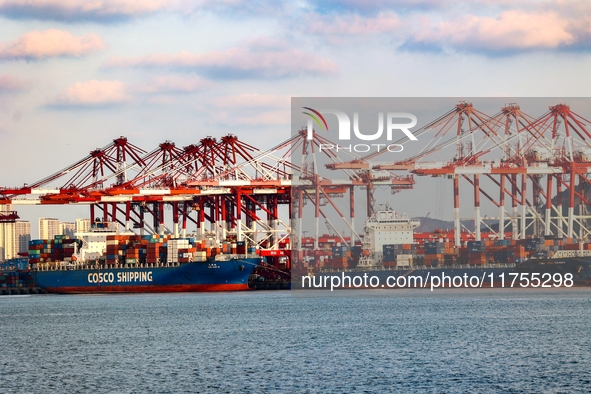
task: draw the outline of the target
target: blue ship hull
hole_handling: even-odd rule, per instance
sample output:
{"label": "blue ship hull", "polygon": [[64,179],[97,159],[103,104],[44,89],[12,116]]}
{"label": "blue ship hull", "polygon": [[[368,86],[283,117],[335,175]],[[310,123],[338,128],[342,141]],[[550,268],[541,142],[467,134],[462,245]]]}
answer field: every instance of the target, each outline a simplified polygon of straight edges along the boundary
{"label": "blue ship hull", "polygon": [[38,286],[52,293],[133,293],[156,292],[187,292],[210,291],[235,291],[248,289],[248,279],[253,270],[260,263],[260,258],[244,258],[225,261],[217,261],[182,263],[173,266],[143,267],[134,267],[74,269],[31,271],[33,279]]}

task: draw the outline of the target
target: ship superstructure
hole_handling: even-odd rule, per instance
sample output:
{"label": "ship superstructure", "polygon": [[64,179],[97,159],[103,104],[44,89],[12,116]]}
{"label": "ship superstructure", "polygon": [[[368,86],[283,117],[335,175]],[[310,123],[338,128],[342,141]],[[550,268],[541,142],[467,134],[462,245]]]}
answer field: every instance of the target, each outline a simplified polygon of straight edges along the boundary
{"label": "ship superstructure", "polygon": [[362,253],[357,266],[364,267],[380,266],[383,264],[384,248],[385,245],[399,244],[409,244],[413,243],[413,231],[420,223],[410,218],[408,214],[398,214],[386,204],[385,208],[377,211],[365,222],[364,226],[362,246]]}

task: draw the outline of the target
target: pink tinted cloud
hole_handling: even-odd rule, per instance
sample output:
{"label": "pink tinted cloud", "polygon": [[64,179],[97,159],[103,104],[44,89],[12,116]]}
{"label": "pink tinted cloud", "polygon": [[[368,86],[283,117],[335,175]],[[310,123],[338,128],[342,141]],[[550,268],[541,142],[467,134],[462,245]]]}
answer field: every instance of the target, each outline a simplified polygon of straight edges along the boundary
{"label": "pink tinted cloud", "polygon": [[577,40],[569,30],[569,21],[552,12],[531,13],[519,10],[503,11],[498,18],[484,17],[469,15],[456,20],[452,20],[439,23],[435,28],[428,28],[422,29],[415,33],[413,39],[415,43],[446,45],[461,49],[479,51],[506,51],[536,49],[552,49],[571,46]]}
{"label": "pink tinted cloud", "polygon": [[337,65],[328,59],[290,47],[285,44],[278,45],[275,41],[271,42],[256,40],[245,45],[224,50],[205,53],[196,53],[185,51],[173,54],[160,53],[131,58],[113,57],[107,63],[107,67],[155,67],[177,69],[199,72],[211,78],[228,79],[253,78],[280,78],[304,75],[329,75],[337,73]]}
{"label": "pink tinted cloud", "polygon": [[0,0],[0,13],[10,17],[19,18],[47,19],[68,21],[87,20],[107,20],[128,18],[151,13],[167,8],[170,4],[170,0],[97,0],[93,1],[85,0]]}
{"label": "pink tinted cloud", "polygon": [[58,96],[52,104],[59,106],[102,106],[122,103],[128,100],[128,96],[126,92],[126,87],[123,82],[116,80],[91,80],[89,81],[75,83]]}
{"label": "pink tinted cloud", "polygon": [[13,93],[21,91],[25,89],[25,84],[23,80],[17,77],[12,76],[8,75],[0,75],[0,93]]}
{"label": "pink tinted cloud", "polygon": [[66,31],[54,29],[50,29],[45,31],[32,31],[23,35],[14,41],[8,44],[0,44],[0,60],[37,60],[55,57],[78,57],[99,51],[105,48],[105,42],[97,35],[93,34],[77,37]]}

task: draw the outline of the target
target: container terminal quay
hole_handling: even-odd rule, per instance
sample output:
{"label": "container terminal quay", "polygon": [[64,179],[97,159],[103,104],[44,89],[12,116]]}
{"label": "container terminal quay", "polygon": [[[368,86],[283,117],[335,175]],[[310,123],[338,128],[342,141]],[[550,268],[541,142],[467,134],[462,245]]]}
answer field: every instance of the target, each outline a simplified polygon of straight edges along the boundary
{"label": "container terminal quay", "polygon": [[[590,285],[591,239],[589,201],[591,157],[589,121],[564,102],[540,109],[541,117],[525,114],[517,103],[505,104],[494,114],[486,114],[467,102],[453,103],[448,111],[411,131],[427,143],[419,153],[389,155],[387,149],[364,153],[320,148],[339,144],[308,126],[269,150],[262,150],[232,135],[201,138],[197,143],[180,147],[167,140],[148,152],[121,136],[63,169],[32,183],[0,187],[0,239],[1,245],[0,282],[1,294],[127,292],[223,291],[258,289],[287,289],[303,275],[323,276],[339,271],[353,276],[366,271],[395,277],[409,274],[424,275],[443,269],[460,274],[492,270],[500,275],[512,272],[570,276],[577,285]],[[396,211],[396,199],[412,198],[414,186],[433,177],[445,179],[450,188],[444,192],[453,205],[453,228],[422,232],[421,223]],[[53,206],[85,205],[89,216],[70,224],[47,218],[39,219],[39,239],[30,239],[30,223],[19,220],[19,207],[32,205]],[[361,226],[355,227],[355,205],[360,193],[365,204]],[[397,196],[386,201],[375,190],[386,188]],[[405,136],[393,144],[404,147],[411,138]],[[459,216],[469,210],[469,217]]]}

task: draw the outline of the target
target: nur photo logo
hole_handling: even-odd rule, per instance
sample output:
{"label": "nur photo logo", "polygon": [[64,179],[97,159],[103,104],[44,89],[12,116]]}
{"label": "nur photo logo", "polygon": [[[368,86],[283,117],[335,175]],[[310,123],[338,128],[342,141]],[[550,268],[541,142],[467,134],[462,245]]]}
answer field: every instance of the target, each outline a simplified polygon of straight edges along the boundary
{"label": "nur photo logo", "polygon": [[[395,134],[401,132],[410,140],[418,140],[409,129],[417,125],[417,119],[415,115],[411,113],[401,112],[387,112],[384,117],[384,112],[377,113],[378,121],[378,126],[377,131],[372,134],[362,133],[359,126],[360,120],[359,112],[353,112],[353,123],[348,115],[344,111],[332,109],[325,109],[317,110],[310,107],[301,107],[307,111],[301,112],[309,117],[307,124],[307,139],[311,141],[314,137],[314,122],[318,125],[319,130],[329,131],[328,123],[324,115],[329,114],[335,115],[338,122],[338,137],[339,141],[350,141],[353,134],[356,139],[363,141],[377,141],[383,139],[385,130],[385,141],[390,142],[395,138]],[[399,152],[403,150],[402,144],[395,144],[384,143],[380,144],[352,144],[346,145],[320,144],[320,150],[342,150],[353,151],[363,153],[375,149],[379,150],[384,148],[391,152]],[[407,120],[402,123],[401,120]]]}

